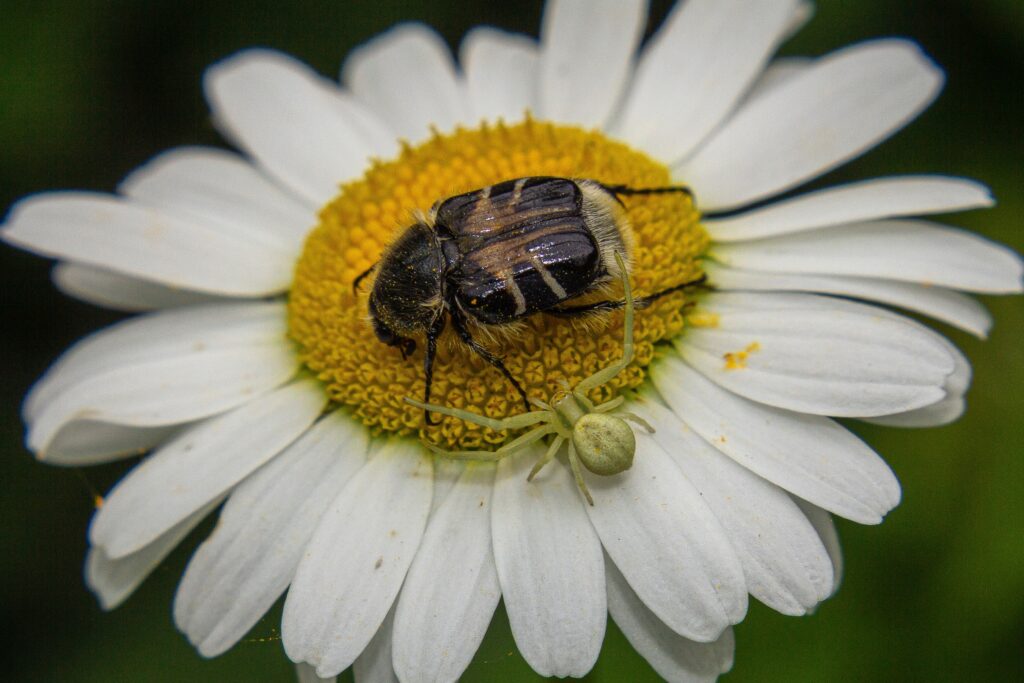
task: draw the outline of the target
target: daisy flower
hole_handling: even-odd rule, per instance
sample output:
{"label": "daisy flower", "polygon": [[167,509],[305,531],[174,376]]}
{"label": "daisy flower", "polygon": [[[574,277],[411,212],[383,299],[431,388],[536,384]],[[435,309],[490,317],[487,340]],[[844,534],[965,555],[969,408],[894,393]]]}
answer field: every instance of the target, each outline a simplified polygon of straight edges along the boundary
{"label": "daisy flower", "polygon": [[[678,4],[643,46],[647,4],[639,0],[549,1],[537,40],[482,27],[465,36],[456,62],[438,35],[422,25],[401,24],[347,56],[338,84],[278,51],[250,49],[209,68],[203,84],[215,123],[239,153],[203,147],[170,149],[128,176],[114,195],[62,191],[28,197],[12,207],[1,232],[8,243],[57,260],[52,279],[63,292],[114,309],[141,313],[76,343],[35,385],[24,404],[28,448],[44,463],[78,466],[147,454],[105,497],[90,526],[85,579],[106,609],[117,607],[200,521],[217,511],[218,524],[189,562],[174,601],[174,622],[204,657],[228,651],[286,593],[281,639],[302,680],[330,679],[352,666],[357,680],[454,680],[467,668],[501,599],[521,656],[542,676],[583,676],[598,658],[609,614],[636,650],[667,680],[712,680],[733,665],[733,633],[752,597],[785,614],[804,615],[835,591],[843,568],[832,515],[873,525],[899,502],[901,488],[885,462],[834,417],[915,428],[948,423],[962,414],[971,368],[952,343],[889,305],[984,337],[992,321],[968,293],[1020,293],[1022,261],[1009,249],[921,216],[989,207],[987,188],[969,179],[929,175],[876,178],[799,195],[791,191],[873,147],[918,116],[942,89],[943,72],[907,40],[870,40],[815,59],[774,59],[774,53],[811,13],[800,0],[691,0]],[[490,463],[461,464],[433,456],[424,443],[448,449],[495,449],[515,435],[450,417],[431,427],[404,398],[423,394],[422,343],[411,359],[377,340],[368,319],[366,289],[352,286],[406,226],[440,199],[529,175],[589,179],[637,188],[686,184],[693,192],[627,197],[632,285],[642,295],[705,275],[710,290],[676,292],[635,313],[636,357],[623,373],[589,393],[597,404],[621,397],[654,431],[636,429],[635,463],[621,475],[585,477],[594,505],[587,505],[565,463],[556,459],[528,484],[526,475],[545,447]],[[488,342],[532,398],[546,401],[616,360],[622,352],[623,316],[615,312],[585,326],[541,313]],[[445,337],[434,365],[433,402],[500,419],[523,409],[509,381],[464,345]]]}

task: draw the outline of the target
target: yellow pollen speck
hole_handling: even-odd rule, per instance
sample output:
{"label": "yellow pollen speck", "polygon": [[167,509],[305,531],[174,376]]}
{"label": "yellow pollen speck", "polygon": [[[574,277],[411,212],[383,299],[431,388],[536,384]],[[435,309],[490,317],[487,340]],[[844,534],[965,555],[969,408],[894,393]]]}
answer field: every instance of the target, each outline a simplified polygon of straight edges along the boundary
{"label": "yellow pollen speck", "polygon": [[[299,260],[289,301],[289,335],[298,343],[303,363],[323,382],[329,397],[374,430],[415,435],[447,448],[474,449],[502,443],[509,435],[446,417],[438,426],[424,427],[422,412],[402,402],[405,397],[423,398],[423,338],[417,338],[417,351],[404,361],[398,349],[377,341],[370,323],[366,301],[374,282],[372,273],[353,294],[352,281],[376,262],[384,248],[438,200],[517,177],[548,176],[595,179],[603,183],[656,188],[672,184],[668,168],[598,132],[528,120],[516,125],[497,124],[435,137],[417,146],[405,146],[396,160],[375,163],[361,179],[342,185],[340,194],[322,209]],[[471,330],[478,340],[499,356],[531,397],[547,401],[622,355],[622,314],[618,312],[580,321],[537,314],[500,333],[477,326]],[[709,242],[694,205],[685,194],[623,197],[632,231],[632,285],[638,297],[697,278]],[[522,401],[506,379],[458,340],[449,328],[441,338],[435,363],[432,402],[500,418],[523,412]],[[622,389],[640,387],[656,344],[682,332],[688,294],[680,291],[635,312],[636,358],[616,379],[592,391],[589,398],[599,403],[615,397]],[[573,300],[578,303],[620,296],[621,286]]]}
{"label": "yellow pollen speck", "polygon": [[749,356],[760,349],[760,344],[755,341],[748,345],[744,350],[735,352],[728,352],[722,355],[725,361],[725,369],[729,370],[746,369],[746,362]]}
{"label": "yellow pollen speck", "polygon": [[694,327],[715,328],[719,326],[720,320],[720,315],[712,312],[700,310],[696,310],[686,315],[686,324]]}

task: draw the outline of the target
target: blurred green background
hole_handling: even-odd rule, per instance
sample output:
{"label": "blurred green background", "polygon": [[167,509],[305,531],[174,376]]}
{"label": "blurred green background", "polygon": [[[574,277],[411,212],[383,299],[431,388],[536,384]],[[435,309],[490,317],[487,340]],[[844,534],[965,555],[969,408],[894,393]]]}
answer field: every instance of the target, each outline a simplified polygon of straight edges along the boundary
{"label": "blurred green background", "polygon": [[[952,426],[919,432],[853,426],[886,457],[903,483],[904,501],[879,528],[839,522],[848,566],[839,594],[809,618],[782,617],[755,603],[737,631],[737,664],[727,681],[908,680],[1024,680],[1024,554],[1022,390],[1024,386],[1024,308],[1020,299],[988,299],[997,324],[985,343],[945,329],[975,364],[969,414]],[[268,45],[292,53],[332,76],[347,50],[403,19],[433,24],[454,47],[472,25],[487,23],[536,36],[541,7],[537,0],[468,1],[386,0],[160,2],[156,1],[4,2],[0,32],[0,203],[5,208],[21,195],[57,187],[111,191],[122,176],[164,148],[185,144],[223,144],[211,127],[199,85],[204,66],[245,46]],[[51,288],[46,261],[4,247],[0,249],[4,330],[0,338],[4,371],[0,410],[0,513],[3,679],[18,681],[291,681],[278,637],[279,610],[268,617],[232,652],[211,662],[200,659],[170,622],[170,600],[186,559],[206,528],[191,537],[124,606],[109,615],[100,611],[81,578],[85,531],[91,512],[90,486],[104,492],[128,466],[122,463],[79,472],[36,464],[23,447],[18,403],[30,384],[68,344],[119,316],[66,298]],[[892,173],[942,172],[974,176],[991,185],[1000,203],[995,210],[956,216],[954,222],[1022,250],[1020,218],[1024,213],[1024,2],[1014,0],[821,0],[814,21],[784,48],[784,53],[816,55],[871,36],[912,35],[948,72],[948,84],[939,102],[896,139],[817,184]],[[516,652],[504,615],[500,612],[465,681],[537,679]],[[601,658],[587,681],[658,680],[611,625]],[[651,24],[655,27],[672,3],[654,1]]]}

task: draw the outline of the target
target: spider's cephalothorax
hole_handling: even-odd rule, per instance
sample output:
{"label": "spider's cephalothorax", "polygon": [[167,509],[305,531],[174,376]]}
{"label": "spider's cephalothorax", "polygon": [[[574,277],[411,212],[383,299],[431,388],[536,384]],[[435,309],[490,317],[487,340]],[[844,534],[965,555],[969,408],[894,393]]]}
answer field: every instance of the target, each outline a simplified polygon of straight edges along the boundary
{"label": "spider's cephalothorax", "polygon": [[[369,313],[378,340],[399,348],[404,358],[416,348],[412,336],[426,334],[424,403],[429,402],[437,341],[449,321],[461,341],[504,374],[521,396],[527,411],[530,405],[525,392],[500,359],[473,338],[468,323],[499,327],[538,312],[567,317],[623,307],[623,301],[606,301],[574,306],[563,305],[627,273],[631,231],[620,196],[688,191],[686,187],[638,188],[606,185],[596,181],[549,177],[527,177],[511,180],[439,201],[426,216],[405,230],[387,250],[377,264],[354,282],[377,270],[369,300]],[[702,280],[683,283],[637,300],[637,307]]]}
{"label": "spider's cephalothorax", "polygon": [[578,383],[572,390],[554,400],[551,405],[535,400],[531,402],[540,409],[499,420],[463,410],[422,403],[406,398],[410,404],[496,430],[517,429],[537,425],[533,429],[495,451],[447,451],[428,444],[427,448],[440,455],[453,459],[495,461],[502,459],[549,435],[553,437],[544,455],[537,462],[528,476],[529,481],[557,455],[563,444],[568,444],[568,458],[576,483],[589,504],[593,506],[593,500],[584,480],[582,468],[603,476],[618,474],[631,468],[635,452],[635,435],[625,420],[636,422],[652,433],[653,428],[635,414],[621,411],[611,413],[625,401],[623,395],[596,407],[586,396],[589,391],[608,382],[629,365],[633,358],[633,323],[634,301],[622,257],[616,251],[615,258],[619,265],[624,287],[624,304],[625,309],[623,355],[619,360]]}

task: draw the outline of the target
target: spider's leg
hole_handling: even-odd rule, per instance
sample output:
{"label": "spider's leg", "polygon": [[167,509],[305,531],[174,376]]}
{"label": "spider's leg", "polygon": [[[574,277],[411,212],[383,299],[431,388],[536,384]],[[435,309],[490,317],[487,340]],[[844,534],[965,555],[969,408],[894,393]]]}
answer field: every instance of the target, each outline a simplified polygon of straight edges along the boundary
{"label": "spider's leg", "polygon": [[609,412],[615,409],[623,403],[625,399],[625,397],[621,395],[613,399],[596,407],[592,407],[588,412],[602,413]]}
{"label": "spider's leg", "polygon": [[557,453],[566,437],[558,434],[552,441],[543,457],[539,460],[535,464],[528,475],[527,480],[529,483],[539,473],[541,469],[553,459]]}
{"label": "spider's leg", "polygon": [[620,373],[633,360],[633,333],[634,311],[632,292],[626,268],[621,254],[616,252],[615,257],[622,275],[625,305],[623,354],[619,361],[606,367],[580,382],[574,389],[574,393],[585,394],[590,390],[608,382]]}
{"label": "spider's leg", "polygon": [[545,426],[530,431],[514,440],[507,443],[496,451],[469,450],[465,451],[449,451],[430,444],[426,444],[427,449],[440,456],[452,459],[463,460],[497,461],[502,459],[555,431],[555,427]]}
{"label": "spider's leg", "polygon": [[405,402],[416,407],[436,413],[453,416],[461,420],[499,431],[509,429],[517,429],[533,425],[542,422],[551,420],[547,411],[533,411],[501,419],[491,418],[468,411],[434,404],[428,404],[406,397]]}
{"label": "spider's leg", "polygon": [[655,428],[642,418],[632,413],[623,411],[623,412],[616,413],[617,416],[640,425],[649,433],[655,433]]}
{"label": "spider's leg", "polygon": [[568,451],[568,458],[575,481],[580,490],[583,494],[590,506],[594,505],[593,499],[583,478],[581,465],[572,443],[570,441]]}

